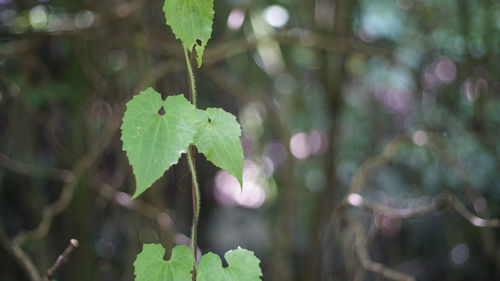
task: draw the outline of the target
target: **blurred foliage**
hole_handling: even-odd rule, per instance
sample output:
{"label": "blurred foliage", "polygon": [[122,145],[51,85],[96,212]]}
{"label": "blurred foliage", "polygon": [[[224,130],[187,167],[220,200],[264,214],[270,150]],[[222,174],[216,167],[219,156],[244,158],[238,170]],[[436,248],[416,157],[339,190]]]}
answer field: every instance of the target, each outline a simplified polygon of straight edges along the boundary
{"label": "blurred foliage", "polygon": [[[202,252],[213,251],[220,255],[239,246],[252,249],[263,262],[264,280],[382,280],[379,275],[361,269],[348,230],[331,217],[347,193],[354,175],[365,161],[379,154],[391,139],[405,134],[409,139],[396,156],[369,176],[362,197],[402,208],[422,205],[443,192],[455,193],[469,210],[485,218],[500,217],[500,3],[492,0],[467,1],[393,0],[277,0],[216,0],[213,33],[205,51],[203,67],[197,71],[200,107],[218,106],[237,115],[242,126],[245,161],[243,194],[234,178],[214,168],[201,156],[196,159],[203,193],[199,243]],[[125,101],[151,84],[164,96],[188,91],[181,46],[164,23],[161,1],[137,0],[80,1],[58,0],[0,0],[0,218],[8,238],[38,226],[45,206],[56,201],[66,185],[52,169],[76,170],[80,159],[86,159],[99,143],[109,142],[79,178],[68,208],[55,217],[47,235],[21,244],[40,272],[50,267],[72,237],[81,241],[68,263],[57,272],[57,280],[133,280],[132,264],[143,242],[162,242],[168,250],[174,244],[189,244],[191,208],[190,182],[185,158],[141,197],[139,203],[130,203],[135,183],[114,124],[122,118]],[[374,260],[423,280],[500,280],[499,231],[475,227],[456,213],[445,209],[417,218],[402,220],[351,208],[349,215],[362,219],[369,238],[369,253]],[[0,281],[29,280],[21,265],[1,246]]]}

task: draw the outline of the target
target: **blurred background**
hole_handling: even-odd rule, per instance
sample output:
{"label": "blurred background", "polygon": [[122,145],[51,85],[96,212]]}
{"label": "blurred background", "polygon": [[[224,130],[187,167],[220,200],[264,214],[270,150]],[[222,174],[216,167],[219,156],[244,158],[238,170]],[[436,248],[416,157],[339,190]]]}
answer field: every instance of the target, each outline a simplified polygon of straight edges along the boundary
{"label": "blurred background", "polygon": [[[243,193],[236,179],[210,164],[200,154],[197,159],[202,195],[199,247],[202,253],[210,251],[220,254],[240,246],[253,250],[262,261],[264,280],[414,280],[492,280],[500,280],[500,236],[498,232],[500,212],[500,2],[492,0],[275,0],[215,0],[215,16],[212,36],[205,53],[203,67],[197,70],[199,107],[220,107],[235,114],[242,125],[245,160]],[[133,262],[143,243],[161,242],[169,250],[174,244],[188,244],[191,224],[191,183],[185,156],[137,200],[130,200],[136,184],[121,144],[119,128],[126,101],[150,85],[165,96],[189,91],[182,47],[165,24],[161,0],[0,0],[0,249],[0,281],[39,280],[74,237],[81,244],[55,275],[56,280],[133,280]]]}

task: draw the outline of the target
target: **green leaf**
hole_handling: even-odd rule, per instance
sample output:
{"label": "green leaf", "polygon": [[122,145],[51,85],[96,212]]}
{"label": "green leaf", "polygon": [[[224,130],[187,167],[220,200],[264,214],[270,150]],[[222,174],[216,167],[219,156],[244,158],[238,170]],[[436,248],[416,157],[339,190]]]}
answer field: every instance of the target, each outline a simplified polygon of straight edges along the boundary
{"label": "green leaf", "polygon": [[203,53],[206,45],[211,36],[214,13],[213,6],[213,0],[165,0],[163,8],[165,15],[166,22],[171,28],[177,39],[181,40],[185,48],[191,51],[194,45],[196,50],[198,67],[201,67]]}
{"label": "green leaf", "polygon": [[135,273],[135,281],[186,281],[192,281],[192,271],[194,260],[193,255],[190,249],[183,245],[177,246],[173,249],[171,257],[169,261],[165,261],[163,258],[165,251],[163,247],[159,244],[144,244],[142,252],[139,253],[134,263]]}
{"label": "green leaf", "polygon": [[244,156],[243,155],[243,150],[240,139],[241,133],[241,129],[239,124],[236,120],[235,116],[219,108],[208,108],[205,112],[208,117],[198,133],[195,135],[194,143],[199,151],[205,155],[205,157],[215,165],[227,171],[236,177],[242,186],[242,173]]}
{"label": "green leaf", "polygon": [[229,266],[223,269],[221,260],[218,256],[212,253],[208,253],[203,256],[200,262],[198,269],[197,281],[259,281],[262,274],[261,270],[259,266],[260,260],[250,251],[238,247],[238,249],[230,251],[225,254],[225,258]]}
{"label": "green leaf", "polygon": [[[202,111],[198,110],[182,95],[170,96],[164,101],[154,89],[148,88],[128,102],[121,129],[122,133],[123,148],[126,152],[137,182],[137,187],[133,197],[137,197],[159,179],[169,167],[176,163],[182,154],[187,150],[200,126],[204,124],[205,117]],[[159,110],[163,107],[165,114],[160,114]]]}

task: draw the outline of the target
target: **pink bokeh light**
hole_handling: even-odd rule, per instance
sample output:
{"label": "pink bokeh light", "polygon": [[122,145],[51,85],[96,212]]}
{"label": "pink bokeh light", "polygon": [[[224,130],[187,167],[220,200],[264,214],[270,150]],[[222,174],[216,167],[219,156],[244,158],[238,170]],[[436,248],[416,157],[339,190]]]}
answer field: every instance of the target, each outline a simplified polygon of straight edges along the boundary
{"label": "pink bokeh light", "polygon": [[248,208],[258,208],[263,204],[266,198],[265,183],[264,175],[261,167],[250,160],[246,160],[245,162],[243,174],[243,187],[242,189],[236,177],[222,170],[218,171],[215,177],[215,183],[214,196],[218,202],[227,207],[242,206]]}

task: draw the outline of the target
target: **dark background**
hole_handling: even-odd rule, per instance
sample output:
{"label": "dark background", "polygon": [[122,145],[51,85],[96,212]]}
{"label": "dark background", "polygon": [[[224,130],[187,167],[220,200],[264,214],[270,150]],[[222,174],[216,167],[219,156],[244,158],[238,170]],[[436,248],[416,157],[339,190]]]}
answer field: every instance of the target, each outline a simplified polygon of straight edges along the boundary
{"label": "dark background", "polygon": [[[373,261],[421,280],[500,280],[499,221],[478,219],[500,217],[500,4],[493,0],[466,1],[398,0],[252,0],[216,0],[212,39],[208,43],[202,68],[197,70],[199,107],[221,107],[237,116],[242,126],[245,161],[243,194],[233,178],[215,168],[200,155],[197,160],[202,196],[199,247],[203,253],[210,251],[220,254],[240,246],[253,250],[262,261],[264,280],[386,280],[388,271]],[[151,85],[165,96],[189,90],[181,45],[165,24],[161,1],[29,0],[0,0],[0,264],[0,281],[36,280],[36,273],[45,272],[74,237],[81,244],[56,274],[56,280],[133,280],[133,262],[143,243],[160,242],[169,249],[175,244],[189,243],[191,216],[191,184],[185,157],[138,199],[129,201],[136,184],[120,140],[119,129],[125,103],[135,94]]]}

